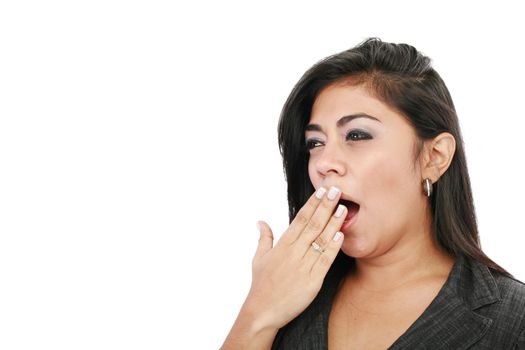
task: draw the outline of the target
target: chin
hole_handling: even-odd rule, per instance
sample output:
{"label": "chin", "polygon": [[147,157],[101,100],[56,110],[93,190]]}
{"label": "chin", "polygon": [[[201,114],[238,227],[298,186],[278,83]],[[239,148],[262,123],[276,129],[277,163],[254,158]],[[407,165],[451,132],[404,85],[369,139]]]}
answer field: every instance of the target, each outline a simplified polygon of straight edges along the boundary
{"label": "chin", "polygon": [[344,254],[351,257],[358,258],[364,258],[369,256],[373,251],[372,246],[369,241],[365,238],[361,238],[349,237],[349,235],[345,235],[345,240],[341,248]]}

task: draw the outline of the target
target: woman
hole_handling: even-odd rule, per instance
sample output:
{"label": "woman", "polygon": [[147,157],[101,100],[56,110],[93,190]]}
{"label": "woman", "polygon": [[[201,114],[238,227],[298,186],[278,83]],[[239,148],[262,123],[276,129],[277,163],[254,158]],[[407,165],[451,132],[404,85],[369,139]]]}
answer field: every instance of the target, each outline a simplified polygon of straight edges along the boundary
{"label": "woman", "polygon": [[288,184],[290,226],[273,247],[273,233],[267,223],[259,222],[261,235],[253,263],[252,286],[238,317],[222,347],[228,349],[525,349],[525,286],[484,254],[480,247],[469,178],[458,120],[448,89],[427,58],[410,45],[385,43],[377,39],[369,39],[356,47],[324,59],[307,71],[294,88],[284,106],[279,124],[279,142]]}

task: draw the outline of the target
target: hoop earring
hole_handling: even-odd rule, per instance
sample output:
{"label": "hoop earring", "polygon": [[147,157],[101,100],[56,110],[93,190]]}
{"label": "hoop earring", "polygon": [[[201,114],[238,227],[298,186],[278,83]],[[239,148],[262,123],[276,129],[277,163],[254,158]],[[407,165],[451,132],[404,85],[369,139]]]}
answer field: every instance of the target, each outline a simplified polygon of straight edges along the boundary
{"label": "hoop earring", "polygon": [[427,197],[429,197],[432,195],[433,189],[433,185],[430,179],[429,178],[425,178],[425,179],[423,182],[423,189]]}

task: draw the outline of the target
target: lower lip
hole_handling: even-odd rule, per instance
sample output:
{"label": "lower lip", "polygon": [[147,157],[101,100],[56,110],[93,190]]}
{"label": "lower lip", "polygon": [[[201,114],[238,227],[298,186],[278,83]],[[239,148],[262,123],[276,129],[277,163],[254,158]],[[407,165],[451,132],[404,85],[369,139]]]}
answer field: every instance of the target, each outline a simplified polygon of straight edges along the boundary
{"label": "lower lip", "polygon": [[[346,230],[350,228],[356,220],[359,212],[359,210],[356,211],[352,213],[353,212],[349,212],[347,216],[347,217],[343,223],[343,224],[341,227],[342,230]],[[352,217],[348,218],[350,216]]]}

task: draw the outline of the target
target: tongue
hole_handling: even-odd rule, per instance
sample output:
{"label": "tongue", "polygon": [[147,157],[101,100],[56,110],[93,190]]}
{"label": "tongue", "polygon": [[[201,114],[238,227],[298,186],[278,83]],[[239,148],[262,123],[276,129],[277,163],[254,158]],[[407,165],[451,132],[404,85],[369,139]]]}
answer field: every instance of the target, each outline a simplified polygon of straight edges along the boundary
{"label": "tongue", "polygon": [[350,220],[352,217],[356,215],[356,214],[359,210],[359,205],[353,202],[348,202],[344,204],[346,205],[348,210],[345,220],[346,221]]}

